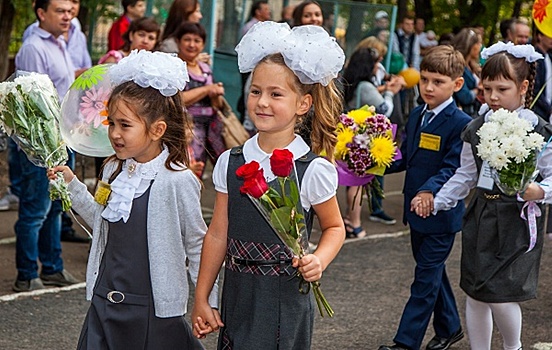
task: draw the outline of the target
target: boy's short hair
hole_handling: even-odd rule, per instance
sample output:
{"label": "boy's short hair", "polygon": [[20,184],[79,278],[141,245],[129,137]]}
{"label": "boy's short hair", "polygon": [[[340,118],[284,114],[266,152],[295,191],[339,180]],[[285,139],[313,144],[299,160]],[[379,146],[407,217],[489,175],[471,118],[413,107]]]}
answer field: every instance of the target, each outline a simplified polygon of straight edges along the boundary
{"label": "boy's short hair", "polygon": [[125,14],[127,12],[127,8],[130,6],[135,6],[137,2],[142,1],[146,1],[144,0],[122,0],[122,6],[124,10]]}
{"label": "boy's short hair", "polygon": [[462,54],[449,45],[440,45],[431,48],[427,51],[422,60],[420,66],[420,71],[425,71],[442,74],[442,75],[449,76],[452,80],[462,76],[465,68],[465,61]]}

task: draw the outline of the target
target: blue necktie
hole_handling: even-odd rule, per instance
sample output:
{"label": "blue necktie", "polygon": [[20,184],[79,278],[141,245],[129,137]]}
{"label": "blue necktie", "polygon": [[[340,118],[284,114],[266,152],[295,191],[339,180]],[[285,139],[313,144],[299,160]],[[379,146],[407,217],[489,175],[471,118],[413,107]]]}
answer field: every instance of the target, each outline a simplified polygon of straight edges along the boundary
{"label": "blue necktie", "polygon": [[424,114],[422,119],[422,123],[421,127],[422,129],[426,127],[429,123],[433,117],[434,116],[434,112],[427,110],[426,110]]}

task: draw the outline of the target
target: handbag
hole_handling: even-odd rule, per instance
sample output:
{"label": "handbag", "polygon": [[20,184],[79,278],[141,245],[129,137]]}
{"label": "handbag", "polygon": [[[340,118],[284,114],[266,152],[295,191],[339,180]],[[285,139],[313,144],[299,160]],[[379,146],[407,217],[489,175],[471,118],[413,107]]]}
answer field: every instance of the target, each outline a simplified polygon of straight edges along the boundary
{"label": "handbag", "polygon": [[250,138],[250,135],[236,116],[228,102],[221,96],[222,103],[222,107],[219,109],[217,109],[217,115],[223,126],[222,132],[221,133],[227,148],[235,147],[241,145]]}

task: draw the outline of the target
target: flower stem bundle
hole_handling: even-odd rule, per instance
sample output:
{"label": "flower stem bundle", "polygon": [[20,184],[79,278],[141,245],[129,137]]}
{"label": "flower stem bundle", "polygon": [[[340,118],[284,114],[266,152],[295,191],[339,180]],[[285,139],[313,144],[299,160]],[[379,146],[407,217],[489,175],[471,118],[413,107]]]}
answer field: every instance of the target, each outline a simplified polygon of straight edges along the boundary
{"label": "flower stem bundle", "polygon": [[[62,140],[58,125],[58,119],[60,115],[60,107],[57,93],[51,81],[47,75],[35,73],[30,73],[18,71],[15,78],[11,80],[13,76],[5,82],[0,83],[0,119],[7,133],[25,153],[30,162],[39,167],[50,168],[66,163],[68,157],[66,147]],[[56,181],[50,181],[50,196],[52,200],[61,199],[63,210],[68,210],[72,205],[67,191],[67,187],[60,172]]]}

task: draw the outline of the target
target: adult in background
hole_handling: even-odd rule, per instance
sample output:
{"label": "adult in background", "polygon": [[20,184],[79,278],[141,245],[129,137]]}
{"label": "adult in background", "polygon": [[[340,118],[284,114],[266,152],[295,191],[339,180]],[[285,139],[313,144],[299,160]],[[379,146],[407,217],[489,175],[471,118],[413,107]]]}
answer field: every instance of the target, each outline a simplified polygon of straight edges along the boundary
{"label": "adult in background", "polygon": [[414,26],[414,18],[410,16],[405,16],[396,30],[394,34],[393,51],[400,53],[404,56],[405,62],[407,66],[412,67],[419,70],[420,60],[421,60],[419,43],[417,34],[415,33]]}
{"label": "adult in background", "polygon": [[170,53],[178,53],[179,49],[178,46],[178,42],[175,35],[182,23],[186,22],[199,23],[203,17],[201,11],[200,5],[198,0],[175,0],[171,5],[159,45],[157,49],[160,51]]}
{"label": "adult in background", "polygon": [[204,48],[206,37],[205,29],[198,23],[185,22],[180,27],[175,37],[179,40],[179,57],[186,62],[190,80],[182,93],[185,105],[189,113],[193,118],[193,134],[192,147],[195,161],[205,163],[208,159],[214,164],[218,158],[226,149],[221,133],[222,125],[217,116],[216,109],[223,105],[220,97],[224,95],[224,88],[222,83],[214,83],[212,72],[209,65],[197,58]]}
{"label": "adult in background", "polygon": [[259,0],[261,1],[256,1],[252,4],[250,12],[250,17],[249,21],[245,23],[241,30],[241,36],[245,35],[249,29],[255,25],[256,23],[264,21],[271,20],[271,11],[267,0]]}
{"label": "adult in background", "polygon": [[[260,22],[266,21],[271,19],[271,11],[267,0],[253,1],[250,12],[250,20],[244,24],[241,30],[241,34],[242,36],[246,34],[248,30],[256,24]],[[237,111],[239,112],[241,120],[247,130],[251,133],[255,133],[255,128],[252,122],[248,118],[246,110],[246,94],[245,90],[248,90],[247,84],[250,73],[241,73],[241,93],[237,103]]]}
{"label": "adult in background", "polygon": [[515,20],[514,18],[510,18],[508,19],[502,20],[499,25],[499,29],[502,37],[502,41],[506,43],[515,41]]}
{"label": "adult in background", "polygon": [[[381,31],[388,31],[390,22],[388,13],[386,11],[380,10],[381,11],[377,11],[374,17],[374,26],[371,30],[366,33],[365,37],[369,37],[371,36],[378,37]],[[387,40],[383,42],[387,43]]]}
{"label": "adult in background", "polygon": [[[18,272],[17,278],[13,286],[13,291],[20,292],[41,289],[46,285],[64,286],[79,282],[71,274],[64,269],[61,254],[61,202],[49,200],[49,182],[46,176],[46,169],[35,166],[27,158],[22,150],[10,149],[14,154],[9,157],[10,167],[19,166],[21,170],[18,219],[15,225],[16,243],[16,265]],[[47,74],[53,82],[61,101],[74,80],[75,70],[63,37],[70,28],[70,22],[73,16],[71,2],[67,0],[36,0],[34,8],[39,23],[38,27],[33,28],[30,36],[23,44],[15,58],[15,65],[17,70]],[[38,259],[41,263],[40,278],[38,272]]]}
{"label": "adult in background", "polygon": [[524,19],[518,18],[514,20],[514,34],[515,32],[514,40],[515,44],[520,45],[524,44],[528,44],[530,43],[531,35],[531,29],[526,20]]}
{"label": "adult in background", "polygon": [[[532,44],[538,52],[544,56],[544,60],[538,60],[537,64],[533,99],[539,94],[538,98],[534,104],[532,110],[545,120],[549,122],[551,121],[552,107],[552,60],[549,53],[552,49],[552,37],[550,37],[541,32],[536,26],[533,26],[534,38]],[[552,225],[552,223],[549,219],[549,224]],[[552,232],[551,230],[547,232]]]}
{"label": "adult in background", "polygon": [[[535,84],[533,92],[533,98],[537,100],[533,105],[532,110],[546,121],[550,122],[552,113],[552,60],[549,52],[552,50],[552,38],[543,33],[533,24],[533,39],[532,44],[535,48],[535,50],[543,55],[544,59],[537,61],[535,81]],[[549,205],[546,226],[547,237],[552,238],[552,210]]]}
{"label": "adult in background", "polygon": [[[344,92],[345,106],[347,110],[351,110],[356,109],[364,105],[374,106],[377,113],[390,117],[394,107],[393,97],[401,90],[402,86],[399,79],[392,80],[384,84],[384,90],[381,94],[375,83],[377,80],[378,64],[383,58],[383,54],[377,49],[370,47],[361,47],[353,53],[343,75]],[[347,213],[344,220],[347,238],[361,238],[366,236],[366,232],[362,226],[361,213],[361,199],[362,197],[361,188],[357,186],[351,186],[347,188]],[[386,223],[390,222],[395,223],[397,221],[384,213],[382,206],[382,201],[372,197],[372,207],[371,220]],[[376,180],[383,184],[383,177]]]}
{"label": "adult in background", "polygon": [[122,0],[122,5],[124,9],[124,12],[119,19],[114,22],[111,27],[108,36],[108,51],[120,49],[124,44],[123,35],[128,29],[131,22],[144,16],[146,8],[146,4],[144,0]]}
{"label": "adult in background", "polygon": [[477,116],[481,104],[480,100],[482,95],[482,90],[480,87],[480,53],[482,42],[480,35],[472,28],[463,28],[460,32],[456,34],[452,40],[451,45],[463,55],[465,62],[465,66],[463,75],[464,83],[461,89],[453,94],[454,99],[465,113],[473,117]]}
{"label": "adult in background", "polygon": [[310,25],[322,26],[324,21],[322,9],[319,3],[313,0],[306,0],[296,6],[293,12],[293,26]]}

